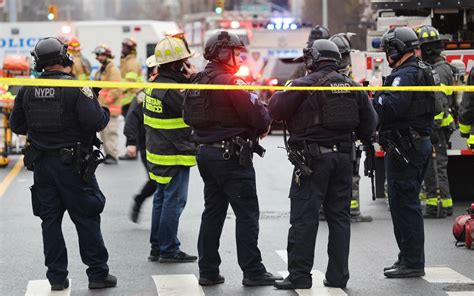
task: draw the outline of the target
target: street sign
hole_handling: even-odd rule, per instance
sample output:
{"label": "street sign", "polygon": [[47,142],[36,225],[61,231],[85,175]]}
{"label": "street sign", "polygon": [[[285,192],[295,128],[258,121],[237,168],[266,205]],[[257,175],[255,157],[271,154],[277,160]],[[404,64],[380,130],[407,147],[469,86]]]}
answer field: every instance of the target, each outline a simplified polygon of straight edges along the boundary
{"label": "street sign", "polygon": [[258,13],[271,12],[271,8],[270,5],[262,4],[241,4],[240,7],[240,11],[251,12]]}

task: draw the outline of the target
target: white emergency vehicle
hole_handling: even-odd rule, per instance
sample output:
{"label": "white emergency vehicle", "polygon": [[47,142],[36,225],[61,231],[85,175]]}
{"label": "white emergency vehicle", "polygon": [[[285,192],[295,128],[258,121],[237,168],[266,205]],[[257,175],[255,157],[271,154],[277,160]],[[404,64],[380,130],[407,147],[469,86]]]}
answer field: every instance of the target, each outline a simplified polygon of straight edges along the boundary
{"label": "white emergency vehicle", "polygon": [[48,37],[62,37],[67,39],[73,35],[77,36],[81,43],[82,53],[90,62],[93,70],[98,68],[99,64],[96,60],[95,56],[92,52],[96,46],[103,44],[110,46],[115,57],[115,62],[118,66],[120,62],[121,44],[122,40],[127,37],[134,37],[137,41],[137,55],[145,70],[145,61],[148,56],[153,54],[156,43],[167,34],[171,34],[179,32],[179,28],[175,22],[155,21],[143,20],[145,21],[85,21],[63,22],[59,21],[51,22],[30,22],[0,23],[0,63],[3,61],[6,54],[20,54],[29,56],[35,45],[41,38]]}

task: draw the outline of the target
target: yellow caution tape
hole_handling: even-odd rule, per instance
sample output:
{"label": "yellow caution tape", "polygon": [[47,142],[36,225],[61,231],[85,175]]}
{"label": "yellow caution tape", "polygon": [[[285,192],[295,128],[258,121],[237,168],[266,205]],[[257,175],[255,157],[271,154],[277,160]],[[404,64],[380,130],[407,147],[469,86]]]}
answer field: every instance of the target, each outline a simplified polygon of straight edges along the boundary
{"label": "yellow caution tape", "polygon": [[474,92],[474,86],[383,86],[351,86],[347,87],[311,86],[270,86],[248,85],[228,85],[206,84],[191,84],[169,83],[130,82],[118,81],[95,81],[47,79],[11,78],[0,78],[0,83],[4,83],[9,85],[26,86],[68,87],[82,87],[105,88],[134,88],[138,89],[142,88],[165,89],[194,89],[217,90],[277,90],[281,91],[286,90],[327,91],[331,90],[370,91],[437,91],[444,92],[448,91],[461,92]]}

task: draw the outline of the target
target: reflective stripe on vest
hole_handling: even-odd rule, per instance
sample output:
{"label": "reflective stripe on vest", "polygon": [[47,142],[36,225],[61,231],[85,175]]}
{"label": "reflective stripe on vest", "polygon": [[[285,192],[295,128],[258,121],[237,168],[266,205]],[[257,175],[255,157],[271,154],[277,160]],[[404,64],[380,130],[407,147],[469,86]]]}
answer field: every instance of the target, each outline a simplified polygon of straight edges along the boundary
{"label": "reflective stripe on vest", "polygon": [[[442,198],[441,201],[442,207],[445,208],[449,208],[453,206],[453,203],[451,198]],[[436,198],[428,198],[426,201],[426,205],[428,206],[432,206],[437,207],[438,205],[438,199]]]}
{"label": "reflective stripe on vest", "polygon": [[351,202],[350,208],[352,209],[356,209],[359,208],[359,202],[358,200],[352,199]]}
{"label": "reflective stripe on vest", "polygon": [[163,184],[167,184],[171,182],[172,178],[173,177],[168,177],[158,176],[150,172],[149,171],[149,175],[150,179],[156,181],[158,183]]}
{"label": "reflective stripe on vest", "polygon": [[471,125],[466,125],[459,123],[459,129],[461,134],[465,134],[468,135],[470,133],[471,129]]}
{"label": "reflective stripe on vest", "polygon": [[183,118],[161,119],[151,117],[144,114],[144,124],[152,128],[159,129],[173,129],[188,128],[189,126],[184,122]]}
{"label": "reflective stripe on vest", "polygon": [[153,164],[167,166],[195,166],[196,164],[196,157],[193,155],[160,155],[152,153],[151,152],[147,150],[146,153],[146,160]]}

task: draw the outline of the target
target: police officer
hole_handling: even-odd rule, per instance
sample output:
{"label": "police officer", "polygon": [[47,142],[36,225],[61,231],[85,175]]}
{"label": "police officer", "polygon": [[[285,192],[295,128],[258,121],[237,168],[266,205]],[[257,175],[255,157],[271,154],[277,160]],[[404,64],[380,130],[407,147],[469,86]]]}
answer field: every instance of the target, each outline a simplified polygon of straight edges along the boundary
{"label": "police officer", "polygon": [[[467,138],[467,145],[469,149],[474,149],[474,92],[465,92],[463,96],[459,111],[459,123],[461,136]],[[467,80],[467,85],[474,85],[474,66],[471,70]]]}
{"label": "police officer", "polygon": [[[12,130],[18,134],[27,135],[29,143],[25,151],[25,165],[34,171],[34,184],[31,188],[32,195],[33,213],[41,218],[42,223],[45,264],[48,268],[47,275],[52,290],[63,290],[69,286],[66,247],[61,228],[63,215],[66,209],[78,232],[80,253],[82,260],[88,267],[89,289],[115,287],[117,282],[117,278],[109,274],[107,249],[104,245],[100,228],[100,216],[105,204],[105,197],[100,190],[94,175],[90,175],[90,180],[86,181],[84,172],[91,168],[79,159],[89,154],[89,159],[94,159],[98,155],[92,152],[96,133],[104,129],[109,120],[109,111],[105,108],[101,108],[95,95],[90,88],[33,87],[22,87],[16,99],[10,122]],[[56,79],[74,79],[70,75],[72,60],[67,53],[67,45],[55,38],[40,39],[32,53],[35,60],[35,69],[43,74],[39,78]]]}
{"label": "police officer", "polygon": [[[442,218],[453,215],[453,205],[449,185],[447,170],[448,159],[447,152],[449,139],[454,129],[454,119],[451,113],[450,106],[453,102],[452,95],[453,91],[447,91],[443,92],[436,92],[436,98],[443,111],[434,116],[435,124],[432,135],[433,149],[433,154],[430,159],[424,181],[426,189],[425,201],[426,205],[424,218]],[[418,51],[423,61],[432,66],[437,73],[439,77],[441,85],[454,85],[454,74],[452,68],[440,54],[444,49],[438,31],[433,27],[426,24],[415,29],[421,44]],[[441,207],[438,206],[438,202],[441,202]]]}
{"label": "police officer", "polygon": [[[345,90],[335,90],[328,92],[288,91],[278,92],[271,98],[269,106],[270,115],[275,120],[282,120],[287,123],[290,134],[288,145],[289,158],[295,166],[289,196],[291,200],[290,222],[291,226],[288,236],[288,265],[289,275],[285,280],[274,282],[277,289],[306,289],[312,286],[311,270],[313,265],[315,243],[319,222],[319,208],[323,205],[330,232],[328,247],[329,260],[324,285],[331,287],[345,288],[349,277],[348,262],[350,239],[350,207],[352,164],[351,158],[352,146],[352,133],[355,132],[360,139],[369,140],[377,124],[377,118],[366,92],[353,92]],[[304,61],[309,74],[292,82],[291,86],[357,86],[350,78],[338,72],[337,64],[341,62],[341,55],[336,44],[328,40],[316,40],[311,47],[304,50]]]}
{"label": "police officer", "polygon": [[[261,254],[257,245],[259,229],[259,210],[255,179],[255,173],[252,161],[252,152],[262,148],[258,144],[258,138],[268,130],[270,120],[266,107],[259,102],[256,94],[246,91],[213,90],[215,91],[189,91],[186,95],[184,110],[184,121],[193,127],[195,140],[200,144],[197,155],[198,168],[205,185],[204,192],[205,207],[202,216],[198,242],[200,280],[199,285],[214,285],[223,283],[225,278],[220,275],[219,268],[221,261],[218,250],[221,233],[230,203],[236,216],[236,237],[238,262],[244,274],[242,284],[246,286],[272,285],[275,280],[282,278],[268,273],[262,262]],[[214,84],[245,85],[244,81],[234,75],[241,65],[240,55],[245,46],[237,35],[224,31],[218,31],[209,38],[206,43],[204,57],[209,61],[204,70],[197,75],[194,82],[200,84]]]}
{"label": "police officer", "polygon": [[[324,39],[329,39],[331,35],[330,34],[329,30],[325,26],[319,25],[315,25],[317,26],[313,27],[308,37],[307,46],[308,48],[312,46],[312,45],[315,40]],[[306,68],[304,64],[302,63],[292,72],[289,79],[291,80],[296,79],[302,77],[306,75]],[[298,58],[294,61],[303,62],[303,57]]]}
{"label": "police officer", "polygon": [[[367,216],[361,215],[360,208],[359,184],[360,178],[359,171],[361,155],[362,153],[361,146],[356,146],[354,142],[354,146],[353,148],[355,152],[353,162],[352,190],[352,194],[350,204],[351,221],[356,222],[372,222],[372,216]],[[339,33],[330,37],[330,41],[334,42],[337,46],[341,55],[341,61],[337,63],[338,68],[340,73],[349,77],[352,78],[352,72],[351,59],[350,54],[352,50],[351,46],[350,37],[349,33]]]}
{"label": "police officer", "polygon": [[[435,103],[434,92],[416,92],[382,91],[376,93],[373,102],[380,119],[379,136],[379,142],[386,153],[385,160],[385,165],[388,187],[388,196],[396,240],[400,250],[398,260],[391,266],[383,269],[385,276],[391,278],[419,277],[424,275],[424,234],[422,210],[418,196],[431,152],[430,136],[432,132]],[[414,51],[419,45],[418,37],[412,29],[407,27],[397,27],[386,32],[382,39],[382,45],[392,72],[385,80],[384,86],[405,86],[434,85],[434,79],[430,68],[415,57]]]}

